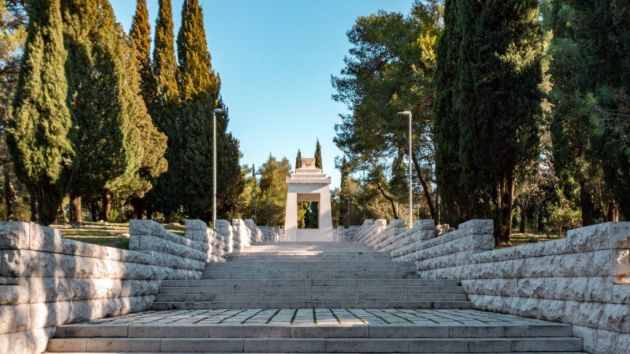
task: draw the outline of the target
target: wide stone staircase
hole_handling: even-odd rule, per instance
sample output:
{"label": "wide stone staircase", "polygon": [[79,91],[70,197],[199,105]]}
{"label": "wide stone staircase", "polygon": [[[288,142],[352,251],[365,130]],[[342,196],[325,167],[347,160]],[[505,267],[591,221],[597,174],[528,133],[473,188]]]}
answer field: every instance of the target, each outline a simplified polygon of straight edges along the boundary
{"label": "wide stone staircase", "polygon": [[418,279],[413,263],[396,262],[360,243],[346,242],[281,242],[254,245],[233,256],[228,262],[208,264],[202,280],[164,281],[151,311],[60,327],[48,347],[49,353],[78,352],[153,352],[188,353],[210,352],[309,353],[339,352],[352,353],[431,353],[579,352],[582,348],[582,340],[574,337],[571,326],[538,320],[472,310],[463,289],[456,281]]}
{"label": "wide stone staircase", "polygon": [[334,308],[469,308],[470,304],[462,288],[455,281],[441,280],[422,280],[417,278],[414,264],[406,262],[392,262],[385,254],[374,251],[360,243],[332,242],[282,242],[249,247],[225,263],[208,264],[202,281],[164,281],[153,308],[161,310],[170,309],[301,308],[323,307]]}

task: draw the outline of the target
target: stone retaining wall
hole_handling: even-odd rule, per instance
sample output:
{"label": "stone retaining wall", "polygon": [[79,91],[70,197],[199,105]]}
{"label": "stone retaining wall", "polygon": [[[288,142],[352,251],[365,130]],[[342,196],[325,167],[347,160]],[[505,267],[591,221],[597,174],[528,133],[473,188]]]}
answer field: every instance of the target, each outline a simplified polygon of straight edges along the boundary
{"label": "stone retaining wall", "polygon": [[227,254],[225,241],[223,236],[208,229],[204,222],[197,220],[186,220],[185,237],[166,231],[162,225],[152,221],[135,220],[130,222],[129,250],[101,246],[62,238],[58,230],[32,223],[16,222],[0,222],[0,353],[41,353],[58,325],[124,314],[148,309],[154,301],[162,280],[169,279],[197,279],[201,277],[207,262],[224,261]]}
{"label": "stone retaining wall", "polygon": [[[386,252],[395,260],[415,260],[420,278],[435,279],[456,279],[460,280],[475,308],[572,324],[576,335],[584,339],[585,350],[594,353],[622,353],[630,351],[630,222],[607,223],[571,230],[564,239],[500,249],[494,249],[493,229],[492,220],[474,220],[461,224],[458,229],[436,238],[432,220],[421,220],[412,229],[388,237],[391,241],[383,240],[375,245],[376,249]],[[363,235],[378,232],[383,233],[386,228],[373,228],[363,231]]]}

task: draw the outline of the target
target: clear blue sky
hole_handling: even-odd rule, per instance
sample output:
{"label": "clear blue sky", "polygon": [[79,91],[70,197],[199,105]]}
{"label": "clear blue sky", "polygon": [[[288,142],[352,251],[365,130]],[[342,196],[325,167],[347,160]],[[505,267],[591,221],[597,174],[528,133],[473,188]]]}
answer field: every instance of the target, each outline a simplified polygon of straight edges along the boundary
{"label": "clear blue sky", "polygon": [[[240,164],[261,166],[270,153],[278,158],[286,156],[293,166],[298,148],[306,158],[313,155],[317,137],[322,145],[324,172],[332,176],[334,186],[339,186],[339,171],[334,168],[334,158],[342,154],[333,143],[335,123],[339,122],[339,114],[347,111],[346,107],[331,100],[333,91],[329,76],[338,74],[343,67],[343,59],[350,47],[346,34],[358,16],[371,14],[381,10],[408,13],[414,0],[200,0],[204,13],[205,31],[214,69],[221,75],[223,97],[230,110],[230,130],[240,141],[243,157]],[[135,0],[111,0],[119,22],[128,32],[135,9]],[[172,0],[176,34],[181,18],[182,0]],[[152,30],[154,29],[158,0],[148,0]]]}

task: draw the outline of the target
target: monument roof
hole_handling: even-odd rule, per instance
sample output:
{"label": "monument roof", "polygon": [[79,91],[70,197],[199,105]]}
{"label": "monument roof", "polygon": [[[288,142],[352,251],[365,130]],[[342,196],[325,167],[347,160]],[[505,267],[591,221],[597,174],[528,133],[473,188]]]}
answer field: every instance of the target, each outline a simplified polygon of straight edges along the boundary
{"label": "monument roof", "polygon": [[299,168],[286,179],[287,184],[331,184],[331,178],[323,173],[321,169],[314,167],[314,159],[310,158],[304,158],[303,161],[303,165]]}

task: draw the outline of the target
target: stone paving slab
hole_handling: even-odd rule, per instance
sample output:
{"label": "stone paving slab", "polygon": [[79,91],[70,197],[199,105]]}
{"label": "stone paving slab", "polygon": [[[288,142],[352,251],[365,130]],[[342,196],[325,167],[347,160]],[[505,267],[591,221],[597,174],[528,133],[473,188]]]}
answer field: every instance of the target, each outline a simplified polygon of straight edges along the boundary
{"label": "stone paving slab", "polygon": [[[571,354],[584,354],[584,352],[513,352],[510,354]],[[129,352],[90,352],[90,354],[129,354]],[[54,354],[76,354],[80,352],[54,352]],[[192,354],[194,353],[188,352],[171,352],[171,354]],[[143,354],[165,354],[162,352],[143,352]],[[370,354],[385,354],[387,353],[381,352],[373,352]],[[303,354],[327,354],[325,353],[300,353]],[[212,353],[215,354],[234,354],[226,352],[224,353]],[[52,352],[45,352],[42,354],[52,354]],[[250,354],[263,354],[263,353],[249,353]],[[284,354],[296,354],[294,353],[281,353]],[[453,354],[464,354],[462,353],[450,353]],[[414,353],[407,353],[410,354],[416,354]],[[193,354],[199,354],[198,352]],[[265,354],[270,354],[268,353],[264,353]]]}
{"label": "stone paving slab", "polygon": [[338,326],[357,325],[361,324],[369,326],[429,325],[438,326],[475,326],[498,325],[531,326],[541,325],[554,326],[561,326],[556,323],[510,315],[486,312],[475,310],[441,309],[349,309],[307,308],[309,309],[240,309],[147,311],[116,317],[100,319],[70,326],[113,325],[144,326],[149,324],[153,326],[175,326],[205,324],[256,325],[267,324],[291,326],[306,325]]}

